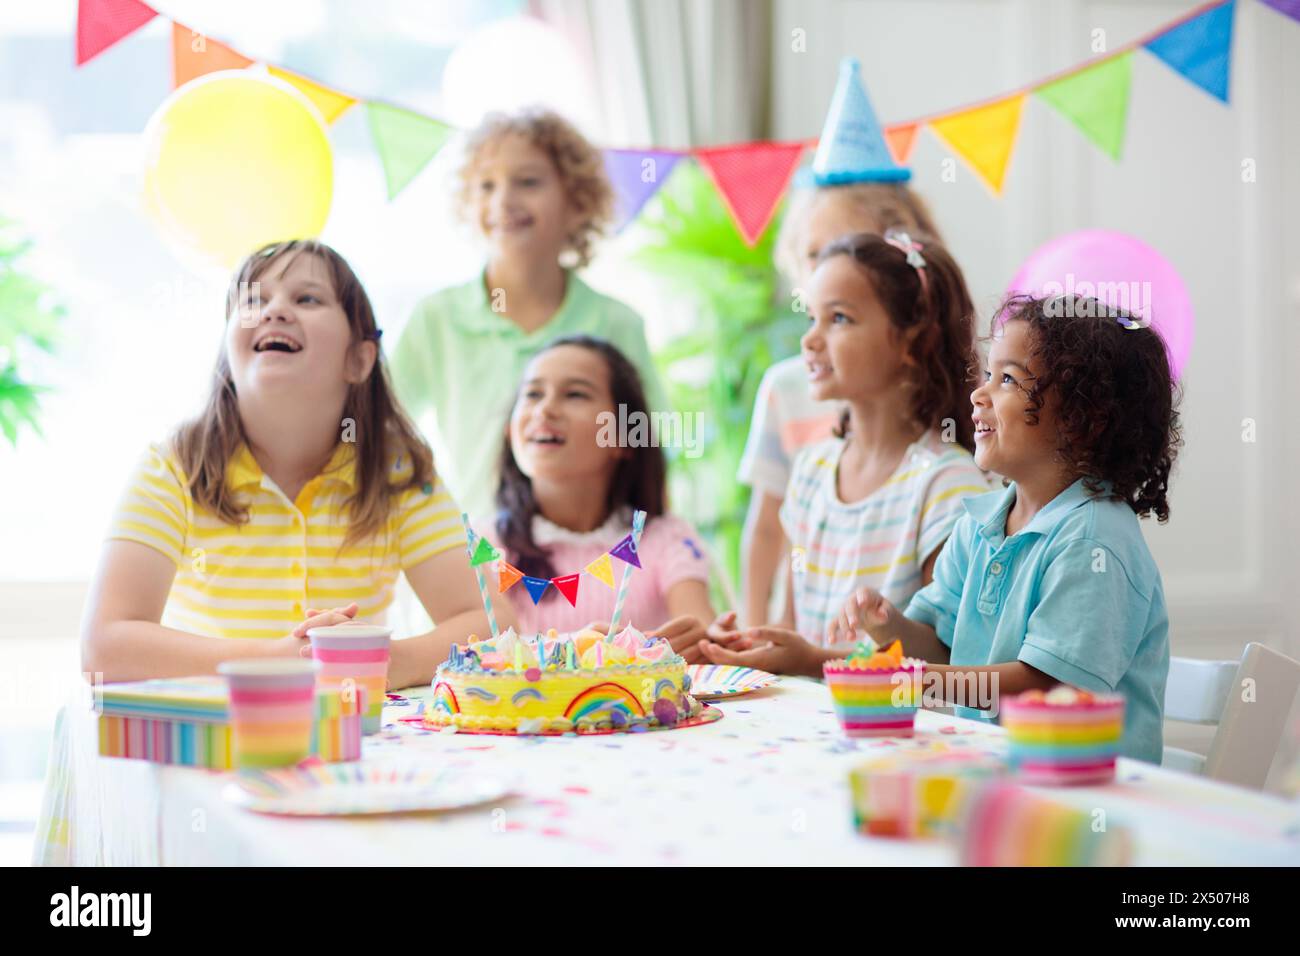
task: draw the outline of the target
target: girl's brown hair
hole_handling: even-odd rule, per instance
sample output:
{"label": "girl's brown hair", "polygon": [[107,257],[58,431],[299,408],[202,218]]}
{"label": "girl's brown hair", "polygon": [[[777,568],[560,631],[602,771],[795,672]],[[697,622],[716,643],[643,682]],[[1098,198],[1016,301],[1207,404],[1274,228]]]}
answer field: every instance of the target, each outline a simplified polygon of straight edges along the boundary
{"label": "girl's brown hair", "polygon": [[602,154],[572,124],[551,110],[532,108],[510,114],[490,113],[469,136],[459,174],[458,204],[462,214],[467,216],[473,207],[476,168],[483,151],[506,135],[517,134],[547,156],[555,168],[569,202],[584,218],[569,238],[569,250],[576,258],[578,267],[586,266],[592,258],[594,242],[602,235],[613,217],[614,193],[606,173]]}
{"label": "girl's brown hair", "polygon": [[[954,260],[938,242],[928,237],[911,237],[921,244],[920,253],[924,260],[925,282],[917,268],[909,263],[907,253],[881,236],[865,233],[839,238],[821,251],[817,264],[841,255],[850,257],[866,274],[897,331],[911,334],[908,350],[914,420],[925,429],[944,428],[951,419],[955,440],[972,453],[974,448],[970,395],[976,386],[974,339],[974,308],[964,277]],[[834,434],[845,437],[850,416],[846,409]]]}
{"label": "girl's brown hair", "polygon": [[792,193],[776,240],[775,261],[779,271],[791,283],[799,281],[805,270],[803,236],[814,206],[819,202],[831,199],[851,204],[864,218],[863,231],[874,231],[882,234],[889,229],[901,229],[913,234],[924,234],[938,239],[942,238],[925,203],[917,193],[902,183],[863,182],[831,186],[797,189]]}
{"label": "girl's brown hair", "polygon": [[[385,529],[395,496],[412,487],[424,487],[434,480],[432,452],[394,399],[382,352],[366,381],[349,386],[342,416],[356,422],[356,491],[348,503],[350,522],[344,545],[368,539]],[[226,481],[226,466],[246,438],[238,410],[236,393],[224,340],[214,370],[211,389],[200,415],[178,427],[170,441],[195,503],[229,523],[242,524],[248,521],[247,505],[236,499]],[[241,293],[285,256],[314,255],[325,265],[335,294],[347,318],[354,344],[379,338],[372,304],[351,267],[333,248],[314,240],[294,240],[265,246],[245,259],[232,279],[227,295],[226,319],[239,307]],[[413,468],[399,481],[391,480],[395,460],[409,458]]]}

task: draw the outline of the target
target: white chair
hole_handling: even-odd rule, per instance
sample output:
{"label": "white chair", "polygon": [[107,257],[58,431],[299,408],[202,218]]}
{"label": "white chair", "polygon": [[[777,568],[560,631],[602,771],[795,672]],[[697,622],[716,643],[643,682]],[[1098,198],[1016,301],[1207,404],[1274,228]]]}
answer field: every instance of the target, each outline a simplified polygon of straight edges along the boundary
{"label": "white chair", "polygon": [[1171,658],[1165,698],[1165,720],[1218,726],[1206,757],[1175,747],[1165,747],[1162,764],[1168,767],[1259,790],[1266,780],[1300,683],[1300,663],[1259,643],[1247,643],[1240,661]]}

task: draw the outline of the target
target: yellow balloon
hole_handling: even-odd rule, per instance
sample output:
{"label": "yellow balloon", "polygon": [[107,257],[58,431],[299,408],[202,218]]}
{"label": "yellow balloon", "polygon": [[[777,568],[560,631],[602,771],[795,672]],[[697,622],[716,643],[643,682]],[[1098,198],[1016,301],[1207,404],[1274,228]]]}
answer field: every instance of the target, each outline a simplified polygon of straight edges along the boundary
{"label": "yellow balloon", "polygon": [[144,205],[169,238],[209,260],[229,268],[264,243],[319,235],[327,220],[332,200],[333,166],[331,148],[325,125],[314,105],[297,89],[273,77],[238,70],[217,72],[197,78],[174,91],[152,116],[145,131],[146,163],[144,178]]}

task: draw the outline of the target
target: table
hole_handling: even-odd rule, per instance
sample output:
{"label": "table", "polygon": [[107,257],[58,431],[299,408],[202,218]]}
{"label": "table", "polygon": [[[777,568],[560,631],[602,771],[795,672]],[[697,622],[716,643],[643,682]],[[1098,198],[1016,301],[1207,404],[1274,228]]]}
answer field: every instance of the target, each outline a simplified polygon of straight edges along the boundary
{"label": "table", "polygon": [[[190,865],[360,865],[713,864],[952,865],[957,853],[949,843],[864,837],[853,831],[848,795],[848,770],[863,759],[903,747],[936,746],[1004,753],[1005,740],[1000,727],[922,711],[914,740],[848,740],[841,735],[825,687],[815,681],[786,677],[775,687],[716,703],[726,716],[714,724],[661,732],[578,737],[506,737],[428,732],[396,721],[414,708],[388,707],[383,734],[365,740],[365,760],[404,764],[429,761],[470,772],[504,775],[515,780],[516,794],[491,804],[446,814],[360,819],[292,819],[259,815],[236,808],[222,797],[228,774],[115,759],[96,759],[97,793],[119,809],[97,813],[104,850],[76,855],[83,860]],[[1081,809],[1105,809],[1108,820],[1133,829],[1137,864],[1198,865],[1300,865],[1300,804],[1134,761],[1120,760],[1116,782],[1102,787],[1042,789]],[[94,827],[76,822],[72,839],[95,841]]]}

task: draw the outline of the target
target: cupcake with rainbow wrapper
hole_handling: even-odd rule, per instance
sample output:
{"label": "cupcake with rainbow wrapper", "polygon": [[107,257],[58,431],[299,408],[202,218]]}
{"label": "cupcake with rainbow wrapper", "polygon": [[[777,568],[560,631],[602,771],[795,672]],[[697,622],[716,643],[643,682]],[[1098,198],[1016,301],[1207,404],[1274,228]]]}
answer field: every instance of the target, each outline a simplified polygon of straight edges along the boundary
{"label": "cupcake with rainbow wrapper", "polygon": [[1100,827],[1094,811],[1069,806],[1011,783],[999,782],[980,789],[968,799],[961,826],[960,863],[966,866],[1124,866],[1130,863],[1132,855],[1132,839],[1127,829],[1112,823]]}
{"label": "cupcake with rainbow wrapper", "polygon": [[1029,691],[1003,702],[1000,719],[1008,735],[1010,764],[1024,782],[1035,784],[1096,784],[1109,782],[1115,776],[1115,764],[1123,732],[1124,698],[1116,694],[1098,694],[1063,685],[1046,692]]}
{"label": "cupcake with rainbow wrapper", "polygon": [[826,662],[823,667],[826,683],[831,692],[837,716],[846,735],[853,737],[895,736],[908,737],[913,735],[915,714],[921,702],[921,682],[925,661],[903,657],[901,643],[896,641],[883,651],[868,639],[859,643],[847,658]]}
{"label": "cupcake with rainbow wrapper", "polygon": [[910,750],[893,753],[870,760],[854,768],[849,775],[855,829],[866,835],[908,838],[950,836],[957,833],[964,805],[972,794],[991,779],[1006,774],[1006,763],[990,755],[959,751]]}

